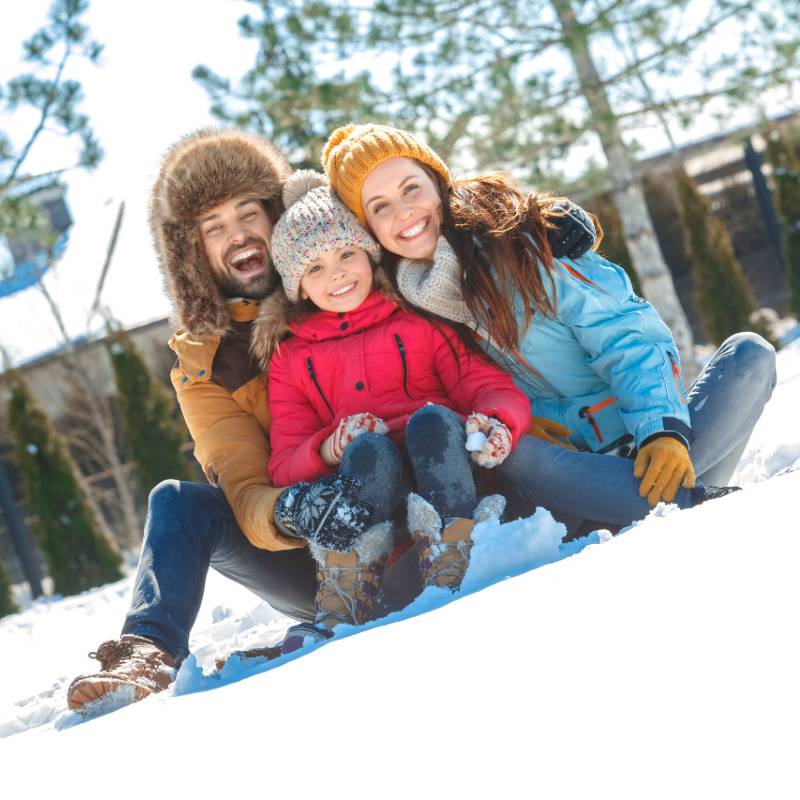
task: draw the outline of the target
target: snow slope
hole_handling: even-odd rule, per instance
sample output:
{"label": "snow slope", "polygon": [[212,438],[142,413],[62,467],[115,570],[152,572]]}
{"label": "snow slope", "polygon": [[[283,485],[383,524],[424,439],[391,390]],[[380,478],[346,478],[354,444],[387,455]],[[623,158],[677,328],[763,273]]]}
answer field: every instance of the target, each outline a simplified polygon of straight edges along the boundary
{"label": "snow slope", "polygon": [[[91,667],[86,652],[118,632],[127,604],[131,578],[69,599],[40,602],[0,623],[0,759],[7,785],[26,786],[33,797],[69,796],[101,787],[114,798],[139,797],[143,791],[204,797],[253,790],[291,797],[484,795],[499,797],[741,797],[796,798],[800,795],[797,754],[800,743],[800,659],[794,639],[800,598],[797,498],[800,494],[800,457],[800,344],[800,340],[779,353],[779,385],[734,476],[744,490],[687,512],[660,506],[644,521],[609,542],[594,534],[586,547],[565,559],[558,526],[544,510],[530,520],[482,528],[465,589],[456,601],[440,606],[445,593],[430,589],[411,610],[434,609],[420,616],[398,615],[355,636],[342,636],[305,656],[277,664],[230,663],[220,677],[209,674],[217,652],[280,639],[287,622],[242,589],[212,573],[191,645],[195,656],[184,664],[174,690],[85,723],[64,709],[64,687],[74,675]],[[517,575],[481,589],[494,576]]]}

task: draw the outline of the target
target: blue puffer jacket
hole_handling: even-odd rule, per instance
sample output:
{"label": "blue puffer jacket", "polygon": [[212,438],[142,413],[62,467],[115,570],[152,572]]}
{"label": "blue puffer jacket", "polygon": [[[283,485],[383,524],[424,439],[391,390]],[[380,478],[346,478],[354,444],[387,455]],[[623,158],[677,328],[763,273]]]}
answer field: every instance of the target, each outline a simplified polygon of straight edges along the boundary
{"label": "blue puffer jacket", "polygon": [[609,453],[624,445],[639,447],[648,437],[665,432],[678,435],[689,446],[691,439],[690,420],[680,376],[680,364],[676,344],[667,326],[650,304],[635,295],[625,271],[591,251],[575,261],[560,259],[554,268],[555,295],[544,272],[543,281],[556,308],[556,316],[549,319],[537,312],[522,340],[517,353],[498,358],[511,370],[516,384],[531,398],[533,414],[557,421],[572,429],[571,441],[577,448]]}

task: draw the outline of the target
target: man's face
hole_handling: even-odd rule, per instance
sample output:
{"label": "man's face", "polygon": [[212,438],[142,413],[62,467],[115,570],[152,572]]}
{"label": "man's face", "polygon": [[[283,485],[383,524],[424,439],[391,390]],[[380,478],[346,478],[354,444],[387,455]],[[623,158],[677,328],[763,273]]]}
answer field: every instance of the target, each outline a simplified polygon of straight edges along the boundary
{"label": "man's face", "polygon": [[256,199],[233,198],[203,213],[198,221],[201,238],[215,281],[224,296],[263,299],[271,291],[273,269],[269,249],[272,232],[272,224],[262,204]]}

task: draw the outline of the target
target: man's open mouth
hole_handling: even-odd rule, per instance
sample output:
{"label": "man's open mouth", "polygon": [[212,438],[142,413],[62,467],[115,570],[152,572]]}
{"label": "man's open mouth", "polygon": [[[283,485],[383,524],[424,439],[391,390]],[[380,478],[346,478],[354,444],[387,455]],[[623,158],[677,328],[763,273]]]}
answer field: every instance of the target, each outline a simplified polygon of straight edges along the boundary
{"label": "man's open mouth", "polygon": [[263,248],[252,246],[242,250],[229,259],[230,266],[239,273],[248,273],[264,267]]}

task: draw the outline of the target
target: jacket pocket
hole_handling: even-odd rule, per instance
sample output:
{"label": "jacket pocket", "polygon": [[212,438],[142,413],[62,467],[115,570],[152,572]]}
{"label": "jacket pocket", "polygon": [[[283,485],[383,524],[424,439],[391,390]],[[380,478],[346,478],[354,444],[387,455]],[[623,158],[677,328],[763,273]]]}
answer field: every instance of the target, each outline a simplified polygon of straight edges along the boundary
{"label": "jacket pocket", "polygon": [[680,368],[678,362],[677,357],[672,351],[666,351],[671,367],[672,377],[676,392],[682,405],[686,404],[684,389],[682,383]]}
{"label": "jacket pocket", "polygon": [[598,453],[604,453],[614,451],[632,441],[633,437],[625,430],[620,414],[617,399],[613,396],[598,399],[589,399],[577,407],[578,429],[591,450]]}

